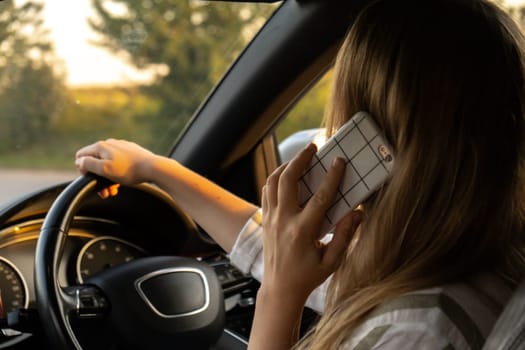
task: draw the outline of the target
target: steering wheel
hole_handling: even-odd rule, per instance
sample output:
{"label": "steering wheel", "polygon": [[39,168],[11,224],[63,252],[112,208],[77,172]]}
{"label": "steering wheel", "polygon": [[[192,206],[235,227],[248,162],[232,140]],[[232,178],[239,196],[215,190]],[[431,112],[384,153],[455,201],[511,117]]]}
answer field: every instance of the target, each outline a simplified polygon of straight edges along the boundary
{"label": "steering wheel", "polygon": [[[129,348],[156,348],[205,349],[214,344],[222,333],[225,317],[223,296],[221,286],[213,269],[205,263],[193,259],[173,256],[162,256],[142,258],[107,269],[93,276],[80,285],[61,286],[57,277],[62,250],[75,214],[85,197],[110,185],[109,181],[91,174],[86,174],[71,182],[55,200],[45,218],[37,244],[35,259],[35,286],[38,313],[45,333],[54,349],[83,349],[78,335],[78,328],[92,320],[103,326],[113,345]],[[97,338],[98,334],[90,334],[91,341]]]}

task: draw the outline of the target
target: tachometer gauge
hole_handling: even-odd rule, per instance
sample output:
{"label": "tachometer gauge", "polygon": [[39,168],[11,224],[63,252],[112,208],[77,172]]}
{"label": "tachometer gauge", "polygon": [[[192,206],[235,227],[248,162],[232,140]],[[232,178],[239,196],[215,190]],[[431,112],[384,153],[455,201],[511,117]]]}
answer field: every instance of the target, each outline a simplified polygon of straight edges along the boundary
{"label": "tachometer gauge", "polygon": [[145,251],[141,248],[127,241],[118,238],[107,236],[102,236],[90,240],[81,250],[77,259],[76,269],[78,282],[82,283],[91,276],[103,270],[119,264],[127,262],[146,255]]}
{"label": "tachometer gauge", "polygon": [[5,317],[8,312],[14,311],[19,308],[27,308],[29,296],[28,295],[28,288],[26,282],[21,273],[12,262],[5,258],[0,257],[0,303],[1,308],[0,313],[2,313],[1,317]]}

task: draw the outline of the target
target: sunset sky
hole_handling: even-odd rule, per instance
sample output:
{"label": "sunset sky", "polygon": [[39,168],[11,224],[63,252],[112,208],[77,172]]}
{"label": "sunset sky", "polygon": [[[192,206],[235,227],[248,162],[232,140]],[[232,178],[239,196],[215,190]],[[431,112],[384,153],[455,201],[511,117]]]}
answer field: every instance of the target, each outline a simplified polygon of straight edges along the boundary
{"label": "sunset sky", "polygon": [[147,79],[147,75],[138,73],[129,66],[124,64],[122,60],[110,54],[105,50],[92,45],[87,41],[96,37],[87,24],[86,19],[91,14],[90,1],[86,0],[45,0],[44,14],[47,27],[51,29],[51,35],[54,41],[57,55],[65,61],[68,72],[68,85],[94,85],[133,82]]}

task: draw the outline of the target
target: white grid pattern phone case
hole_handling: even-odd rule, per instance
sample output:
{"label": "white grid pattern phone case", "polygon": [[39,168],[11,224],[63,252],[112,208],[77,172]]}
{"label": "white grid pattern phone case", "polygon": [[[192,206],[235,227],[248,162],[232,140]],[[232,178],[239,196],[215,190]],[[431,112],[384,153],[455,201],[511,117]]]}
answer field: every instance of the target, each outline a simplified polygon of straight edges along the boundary
{"label": "white grid pattern phone case", "polygon": [[340,185],[335,200],[326,213],[323,225],[323,233],[334,226],[341,218],[360,204],[384,182],[388,177],[393,165],[392,148],[386,141],[370,115],[362,111],[356,114],[345,124],[319,149],[305,173],[299,181],[299,202],[303,207],[321,183],[336,156],[346,159],[346,169],[344,178]]}

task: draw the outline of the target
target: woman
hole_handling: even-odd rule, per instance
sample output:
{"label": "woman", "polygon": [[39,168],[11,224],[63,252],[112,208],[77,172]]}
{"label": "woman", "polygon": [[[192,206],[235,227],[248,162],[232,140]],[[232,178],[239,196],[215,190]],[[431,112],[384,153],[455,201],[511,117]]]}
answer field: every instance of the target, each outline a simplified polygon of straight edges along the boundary
{"label": "woman", "polygon": [[[513,21],[494,5],[484,0],[380,0],[373,2],[360,14],[348,33],[337,58],[332,97],[326,116],[328,131],[333,132],[355,113],[363,109],[372,115],[394,148],[396,160],[389,181],[358,211],[348,214],[336,227],[333,240],[325,245],[318,242],[322,217],[343,175],[344,164],[336,158],[321,187],[304,209],[297,205],[297,182],[315,152],[315,146],[308,147],[270,176],[263,190],[262,211],[184,168],[175,161],[158,156],[125,141],[109,140],[85,147],[77,153],[77,167],[83,172],[90,171],[124,184],[151,181],[168,191],[227,251],[232,250],[232,260],[261,279],[250,343],[251,349],[333,349],[404,349],[479,349],[513,288],[522,279],[525,266],[523,251],[525,212],[523,191],[524,137],[524,71],[523,38]],[[328,292],[321,320],[299,344],[297,328],[305,301],[318,306]]]}

